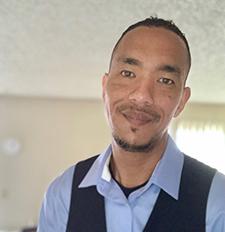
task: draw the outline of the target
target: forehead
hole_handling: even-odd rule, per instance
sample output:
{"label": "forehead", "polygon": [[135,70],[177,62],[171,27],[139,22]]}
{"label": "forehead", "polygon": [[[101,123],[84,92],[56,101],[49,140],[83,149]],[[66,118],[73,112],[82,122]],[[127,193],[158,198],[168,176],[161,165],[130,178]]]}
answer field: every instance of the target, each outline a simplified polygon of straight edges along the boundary
{"label": "forehead", "polygon": [[114,58],[122,55],[135,56],[135,58],[139,58],[138,56],[140,55],[147,58],[152,60],[159,57],[162,59],[169,59],[175,62],[183,63],[184,65],[188,66],[189,61],[188,60],[188,52],[186,46],[184,42],[178,35],[173,32],[163,28],[159,27],[152,27],[140,26],[130,31],[126,34],[124,36],[119,43],[114,53]]}

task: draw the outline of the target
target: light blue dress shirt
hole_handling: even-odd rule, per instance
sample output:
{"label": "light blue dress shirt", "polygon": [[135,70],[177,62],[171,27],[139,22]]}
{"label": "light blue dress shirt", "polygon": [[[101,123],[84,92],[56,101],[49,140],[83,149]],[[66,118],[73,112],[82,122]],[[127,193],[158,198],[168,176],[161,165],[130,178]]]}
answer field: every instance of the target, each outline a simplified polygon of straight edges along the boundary
{"label": "light blue dress shirt", "polygon": [[[171,138],[169,137],[166,149],[161,159],[158,163],[151,177],[145,186],[131,193],[127,199],[118,185],[111,177],[108,166],[112,150],[110,146],[98,157],[85,177],[78,187],[83,188],[96,184],[98,192],[105,197],[105,210],[106,216],[107,232],[116,232],[120,231],[133,232],[142,232],[152,211],[161,188],[174,198],[178,199],[181,174],[184,160],[184,155],[179,150]],[[53,181],[45,195],[41,210],[38,228],[38,232],[65,232],[66,228],[70,204],[71,190],[72,180],[75,166],[74,165]],[[225,232],[225,176],[217,171],[212,183],[207,204],[206,221],[206,232]]]}

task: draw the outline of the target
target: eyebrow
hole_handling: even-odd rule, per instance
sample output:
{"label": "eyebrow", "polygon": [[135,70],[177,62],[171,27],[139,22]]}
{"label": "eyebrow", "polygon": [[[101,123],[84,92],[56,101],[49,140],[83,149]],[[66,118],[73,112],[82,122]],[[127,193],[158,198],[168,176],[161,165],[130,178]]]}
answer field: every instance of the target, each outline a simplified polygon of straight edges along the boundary
{"label": "eyebrow", "polygon": [[122,57],[118,58],[118,61],[123,63],[126,64],[138,66],[142,66],[142,62],[140,60],[130,57]]}
{"label": "eyebrow", "polygon": [[[161,65],[160,64],[158,68],[156,68],[160,71],[163,71],[169,73],[176,73],[174,74],[180,75],[181,73],[181,71],[179,67],[175,65],[165,64]],[[143,64],[140,60],[130,57],[120,57],[116,60],[119,62],[123,62],[121,63],[132,65],[139,66],[143,66]]]}
{"label": "eyebrow", "polygon": [[179,67],[171,65],[160,65],[158,68],[159,71],[163,71],[169,73],[174,73],[178,75],[182,74],[181,73],[181,71]]}

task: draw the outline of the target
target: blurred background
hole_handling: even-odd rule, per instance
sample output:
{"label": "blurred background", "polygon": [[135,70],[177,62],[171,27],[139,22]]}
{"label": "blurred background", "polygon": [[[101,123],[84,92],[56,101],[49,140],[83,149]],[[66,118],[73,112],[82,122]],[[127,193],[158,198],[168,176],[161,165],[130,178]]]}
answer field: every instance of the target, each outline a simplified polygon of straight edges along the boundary
{"label": "blurred background", "polygon": [[193,63],[189,77],[188,84],[192,89],[191,101],[181,116],[173,122],[170,128],[170,133],[184,152],[212,166],[225,173],[225,19],[225,1],[219,0],[190,0],[184,1],[168,0],[129,0],[125,1],[87,0],[0,0],[0,232],[12,231],[19,232],[27,228],[36,226],[43,196],[50,182],[65,169],[80,160],[100,152],[105,148],[110,141],[110,133],[104,115],[103,105],[101,99],[101,78],[108,69],[108,65],[112,48],[123,31],[131,24],[137,21],[153,15],[173,20],[185,33],[191,48]]}

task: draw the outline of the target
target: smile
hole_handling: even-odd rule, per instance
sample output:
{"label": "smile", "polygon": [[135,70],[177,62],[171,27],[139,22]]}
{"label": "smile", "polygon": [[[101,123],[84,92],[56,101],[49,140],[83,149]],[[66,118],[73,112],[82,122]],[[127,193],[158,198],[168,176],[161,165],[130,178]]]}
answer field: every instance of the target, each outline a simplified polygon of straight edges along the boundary
{"label": "smile", "polygon": [[147,124],[147,123],[156,121],[154,115],[150,115],[145,113],[146,112],[134,111],[128,111],[130,112],[122,113],[123,115],[132,125],[137,126],[142,126]]}

